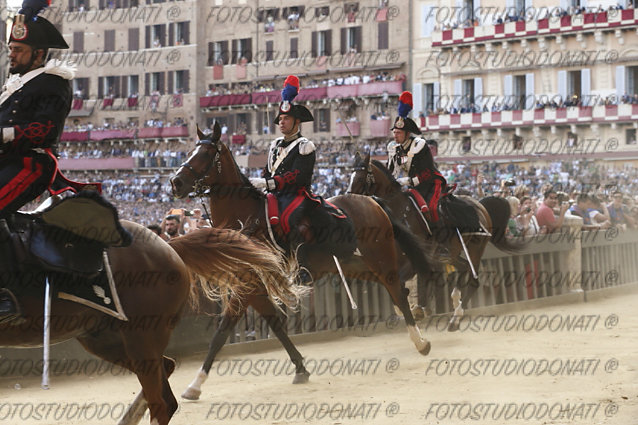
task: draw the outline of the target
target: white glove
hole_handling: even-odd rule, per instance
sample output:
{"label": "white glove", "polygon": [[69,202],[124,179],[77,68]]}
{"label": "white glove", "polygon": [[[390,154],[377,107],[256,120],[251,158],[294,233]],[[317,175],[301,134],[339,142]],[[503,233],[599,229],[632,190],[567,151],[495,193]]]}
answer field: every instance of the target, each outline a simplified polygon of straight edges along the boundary
{"label": "white glove", "polygon": [[255,188],[260,189],[262,190],[266,188],[266,179],[264,178],[256,178],[252,177],[254,178],[249,178],[249,180],[254,187],[255,185]]}
{"label": "white glove", "polygon": [[276,189],[276,182],[274,179],[256,178],[249,178],[250,181],[252,185],[261,190],[266,189],[271,191]]}
{"label": "white glove", "polygon": [[396,181],[402,185],[409,186],[417,186],[419,182],[417,177],[413,178],[407,177],[403,177],[398,179]]}

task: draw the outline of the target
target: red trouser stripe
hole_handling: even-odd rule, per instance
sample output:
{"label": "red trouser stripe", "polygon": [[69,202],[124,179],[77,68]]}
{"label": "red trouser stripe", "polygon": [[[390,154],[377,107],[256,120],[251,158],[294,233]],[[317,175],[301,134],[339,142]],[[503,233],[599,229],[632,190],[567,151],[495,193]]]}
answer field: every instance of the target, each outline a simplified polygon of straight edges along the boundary
{"label": "red trouser stripe", "polygon": [[429,208],[430,208],[431,215],[434,221],[438,221],[439,217],[438,216],[437,206],[441,191],[441,181],[437,179],[435,182],[435,188],[432,196],[430,200]]}
{"label": "red trouser stripe", "polygon": [[42,166],[36,162],[36,167],[35,171],[31,171],[33,159],[29,157],[25,157],[23,160],[24,168],[0,190],[0,210],[4,208],[24,192],[26,188],[39,178],[42,174]]}
{"label": "red trouser stripe", "polygon": [[283,230],[286,234],[290,232],[290,228],[289,221],[290,216],[294,211],[302,203],[304,199],[304,195],[300,194],[293,200],[289,206],[285,209],[281,215],[281,219],[280,222]]}

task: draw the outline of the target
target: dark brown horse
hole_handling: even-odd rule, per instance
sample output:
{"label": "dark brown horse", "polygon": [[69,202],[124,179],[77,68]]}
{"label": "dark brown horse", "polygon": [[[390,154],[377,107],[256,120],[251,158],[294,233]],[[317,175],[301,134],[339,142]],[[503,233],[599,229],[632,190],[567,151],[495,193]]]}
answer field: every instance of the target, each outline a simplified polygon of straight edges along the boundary
{"label": "dark brown horse", "polygon": [[[171,180],[174,195],[180,198],[186,197],[190,192],[203,193],[206,189],[210,198],[211,217],[214,225],[221,225],[236,228],[253,228],[256,239],[269,240],[265,210],[265,195],[254,187],[239,169],[228,147],[219,141],[221,133],[219,125],[215,122],[213,134],[206,136],[200,132],[196,148]],[[343,272],[348,277],[381,283],[388,291],[393,302],[403,315],[411,338],[420,353],[427,354],[430,349],[430,343],[422,337],[409,308],[406,290],[399,278],[398,250],[395,245],[395,232],[399,243],[416,243],[410,234],[396,228],[381,207],[369,197],[358,195],[343,195],[328,200],[345,212],[352,220],[355,228],[358,249],[361,255],[354,255],[342,263]],[[183,396],[196,399],[201,392],[201,385],[207,377],[216,354],[226,340],[231,328],[242,316],[226,314],[212,341],[208,355],[200,371]],[[324,274],[337,272],[332,256],[314,252],[309,255],[309,268],[314,278],[318,279]],[[293,362],[297,366],[296,373],[307,381],[309,375],[303,366],[302,359],[278,321],[273,329],[286,348]],[[264,317],[274,316],[274,312],[259,295],[245,297],[242,304],[252,306]],[[425,267],[425,257],[414,247],[409,252],[422,260],[414,267]],[[274,319],[269,319],[271,327]]]}
{"label": "dark brown horse", "polygon": [[[421,239],[429,241],[429,247],[437,243],[428,231],[424,221],[423,216],[386,167],[378,161],[371,161],[369,153],[363,158],[356,153],[348,192],[380,197],[387,206],[391,215],[400,220]],[[481,227],[492,234],[489,238],[475,233],[463,235],[469,254],[469,259],[478,275],[481,258],[488,242],[492,242],[496,247],[507,252],[518,252],[523,248],[505,238],[504,233],[510,215],[509,204],[505,199],[492,197],[484,198],[479,202],[467,196],[456,196],[471,205],[478,216]],[[459,321],[463,313],[463,307],[467,305],[479,286],[478,279],[473,276],[467,259],[460,256],[463,249],[458,236],[451,228],[447,240],[452,264],[460,271],[452,297],[455,311],[448,327],[450,331],[457,330]],[[430,289],[435,285],[426,285],[419,276],[419,288]],[[465,276],[469,276],[468,291],[460,292],[466,281]],[[437,281],[444,276],[429,278],[430,282]],[[427,297],[421,297],[420,302],[427,302]]]}
{"label": "dark brown horse", "polygon": [[[284,300],[291,299],[278,288],[272,288],[273,283],[287,279],[289,273],[280,257],[272,254],[262,245],[232,230],[218,229],[206,229],[197,231],[171,241],[169,245],[148,229],[131,222],[123,222],[123,226],[133,235],[133,242],[129,247],[108,249],[108,255],[122,307],[129,321],[123,321],[77,303],[53,298],[51,313],[51,344],[74,338],[78,340],[87,351],[105,360],[127,368],[137,375],[143,389],[120,423],[125,424],[137,424],[148,406],[152,424],[167,425],[177,408],[177,403],[167,379],[175,369],[175,361],[163,355],[171,334],[190,296],[196,289],[191,286],[191,271],[221,285],[221,292],[243,293],[252,291],[259,281],[264,281],[273,295]],[[19,298],[24,321],[14,321],[0,325],[0,347],[36,347],[42,344],[43,296],[25,296]],[[23,282],[28,286],[36,282]]]}

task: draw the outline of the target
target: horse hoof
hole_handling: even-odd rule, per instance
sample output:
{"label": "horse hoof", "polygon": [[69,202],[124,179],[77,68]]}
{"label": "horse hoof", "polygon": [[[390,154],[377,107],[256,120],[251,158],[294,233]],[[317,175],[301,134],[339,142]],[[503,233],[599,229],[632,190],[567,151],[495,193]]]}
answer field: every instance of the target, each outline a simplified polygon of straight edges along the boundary
{"label": "horse hoof", "polygon": [[428,341],[426,345],[421,349],[419,351],[420,354],[424,355],[428,355],[431,349],[431,343]]}
{"label": "horse hoof", "polygon": [[426,313],[424,308],[420,306],[416,306],[411,309],[411,311],[415,321],[423,320],[426,316]]}
{"label": "horse hoof", "polygon": [[448,325],[448,329],[447,327],[448,332],[454,332],[459,330],[459,325],[457,321],[452,319]]}
{"label": "horse hoof", "polygon": [[310,373],[306,371],[300,373],[296,373],[292,383],[295,384],[304,384],[309,382],[309,379]]}
{"label": "horse hoof", "polygon": [[199,398],[201,394],[201,390],[197,389],[195,389],[188,387],[181,396],[183,399],[190,400],[199,400]]}

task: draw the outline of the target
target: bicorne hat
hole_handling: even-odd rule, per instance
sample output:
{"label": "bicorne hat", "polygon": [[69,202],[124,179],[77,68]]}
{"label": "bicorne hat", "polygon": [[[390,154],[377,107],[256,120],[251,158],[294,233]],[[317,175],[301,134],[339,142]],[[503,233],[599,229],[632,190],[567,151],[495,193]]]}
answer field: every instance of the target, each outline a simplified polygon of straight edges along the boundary
{"label": "bicorne hat", "polygon": [[289,115],[297,119],[300,119],[300,122],[305,122],[314,121],[314,118],[312,114],[305,106],[298,104],[293,104],[292,102],[299,92],[300,86],[298,77],[291,75],[286,78],[281,94],[282,98],[282,102],[280,103],[278,113],[274,120],[274,124],[278,124],[280,115]]}
{"label": "bicorne hat", "polygon": [[405,91],[399,96],[398,115],[399,115],[395,120],[394,124],[391,130],[397,129],[406,131],[410,133],[421,134],[420,130],[416,123],[410,118],[407,116],[413,107],[412,95],[409,91]]}
{"label": "bicorne hat", "polygon": [[70,48],[61,34],[53,24],[38,14],[50,5],[50,0],[25,0],[22,5],[21,9],[15,17],[11,31],[9,42],[13,41],[23,43],[35,48],[50,49],[48,48],[65,49]]}

